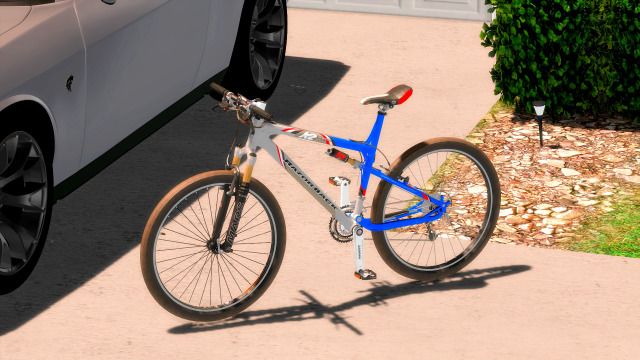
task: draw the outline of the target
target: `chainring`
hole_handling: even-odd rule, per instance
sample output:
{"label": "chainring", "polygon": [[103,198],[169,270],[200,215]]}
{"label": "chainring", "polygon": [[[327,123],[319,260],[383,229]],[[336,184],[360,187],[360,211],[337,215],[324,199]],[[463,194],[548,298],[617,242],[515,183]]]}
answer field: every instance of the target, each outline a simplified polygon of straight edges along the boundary
{"label": "chainring", "polygon": [[[348,231],[341,226],[335,217],[331,217],[329,223],[329,232],[333,238],[335,240],[340,243],[348,243],[353,240],[353,236],[352,232]],[[352,213],[352,210],[350,206],[344,206],[340,209],[350,209],[345,211],[345,213],[348,214]]]}

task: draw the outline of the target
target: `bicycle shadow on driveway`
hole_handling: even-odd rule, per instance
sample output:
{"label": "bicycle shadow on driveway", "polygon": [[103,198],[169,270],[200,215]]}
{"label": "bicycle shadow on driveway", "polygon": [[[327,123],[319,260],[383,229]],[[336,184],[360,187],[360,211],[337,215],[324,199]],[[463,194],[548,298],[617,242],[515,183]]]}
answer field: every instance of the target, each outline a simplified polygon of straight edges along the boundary
{"label": "bicycle shadow on driveway", "polygon": [[[14,292],[0,297],[0,336],[16,329],[84,284],[138,245],[147,218],[155,205],[166,192],[180,181],[199,172],[222,168],[237,125],[233,114],[211,110],[218,103],[207,96],[199,101],[73,193],[55,204],[48,239],[41,258],[34,272],[24,285]],[[290,124],[328,95],[349,70],[349,66],[337,61],[291,57],[286,57],[282,78],[267,108],[279,122]],[[104,291],[119,291],[117,286]],[[116,283],[124,279],[112,279]],[[136,267],[130,271],[141,271]]]}
{"label": "bicycle shadow on driveway", "polygon": [[365,295],[343,303],[331,306],[324,304],[314,296],[303,290],[298,291],[304,297],[302,305],[252,311],[246,311],[227,321],[208,324],[196,323],[189,323],[169,329],[168,332],[172,334],[186,334],[262,324],[302,321],[325,318],[337,325],[342,325],[358,335],[363,335],[362,331],[348,321],[340,313],[362,305],[374,306],[387,305],[387,300],[403,296],[419,294],[436,291],[461,290],[469,290],[481,288],[488,285],[487,280],[495,278],[517,274],[532,269],[527,265],[512,265],[507,266],[465,271],[454,275],[441,282],[429,283],[413,281],[396,285],[392,285],[387,282],[373,282],[371,288],[364,291]]}

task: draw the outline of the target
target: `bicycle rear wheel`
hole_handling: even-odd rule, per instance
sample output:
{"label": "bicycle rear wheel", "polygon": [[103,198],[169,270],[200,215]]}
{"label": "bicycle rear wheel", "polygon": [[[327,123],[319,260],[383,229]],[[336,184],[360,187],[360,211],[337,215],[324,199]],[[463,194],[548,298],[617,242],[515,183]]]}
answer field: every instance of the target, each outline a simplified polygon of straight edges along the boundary
{"label": "bicycle rear wheel", "polygon": [[[234,178],[231,171],[211,171],[194,176],[182,182],[169,192],[158,204],[150,216],[144,231],[141,244],[141,266],[144,279],[151,294],[160,305],[176,316],[195,321],[212,321],[219,320],[238,314],[259,298],[273,281],[283,259],[286,239],[284,219],[281,210],[274,197],[264,185],[255,179],[251,181],[247,198],[238,226],[232,251],[226,252],[212,245],[213,226],[224,195]],[[220,238],[224,239],[233,210],[235,199],[232,195]]]}
{"label": "bicycle rear wheel", "polygon": [[[443,196],[452,203],[443,217],[435,221],[372,233],[375,246],[384,261],[399,274],[418,280],[427,281],[438,280],[455,273],[472,261],[485,246],[495,227],[498,218],[500,202],[500,186],[496,171],[484,153],[469,142],[453,138],[437,138],[415,145],[400,156],[390,168],[390,177],[405,181],[436,198]],[[433,208],[432,204],[405,191],[386,182],[380,182],[372,204],[372,223],[382,223],[393,217],[401,216],[405,219],[422,216]],[[407,213],[408,208],[415,209],[419,203],[423,212]]]}

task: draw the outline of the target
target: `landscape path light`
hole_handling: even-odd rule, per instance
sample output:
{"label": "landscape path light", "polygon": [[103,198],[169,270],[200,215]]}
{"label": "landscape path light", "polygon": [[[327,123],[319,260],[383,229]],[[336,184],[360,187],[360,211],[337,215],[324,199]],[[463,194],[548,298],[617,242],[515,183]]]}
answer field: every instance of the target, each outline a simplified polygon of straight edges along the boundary
{"label": "landscape path light", "polygon": [[539,137],[540,145],[542,148],[543,144],[543,134],[542,121],[542,117],[544,113],[545,107],[545,101],[538,100],[533,102],[533,106],[535,111],[538,124],[539,132]]}

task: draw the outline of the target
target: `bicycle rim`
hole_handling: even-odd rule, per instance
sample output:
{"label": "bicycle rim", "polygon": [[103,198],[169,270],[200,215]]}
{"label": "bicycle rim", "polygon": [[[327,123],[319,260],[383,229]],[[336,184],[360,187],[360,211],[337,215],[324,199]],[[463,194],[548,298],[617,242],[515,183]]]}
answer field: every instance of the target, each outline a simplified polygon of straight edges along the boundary
{"label": "bicycle rim", "polygon": [[[404,265],[418,271],[437,271],[454,266],[465,258],[484,242],[489,226],[494,191],[487,170],[474,156],[460,149],[448,148],[441,148],[420,155],[404,167],[399,175],[408,180],[409,183],[437,198],[441,197],[452,202],[444,216],[438,220],[431,222],[389,230],[384,232],[386,242],[393,256]],[[391,187],[384,198],[383,220],[391,215],[414,208],[419,205],[422,211],[404,218],[409,218],[422,216],[434,207],[431,203],[415,196],[397,187]]]}
{"label": "bicycle rim", "polygon": [[[180,306],[192,310],[208,312],[219,312],[237,305],[251,297],[266,278],[274,262],[278,236],[273,213],[264,199],[250,189],[238,227],[238,234],[233,246],[233,252],[213,252],[206,246],[212,232],[214,219],[221,201],[225,183],[216,183],[200,187],[184,196],[172,206],[165,216],[156,234],[153,249],[153,260],[154,272],[163,291],[167,297]],[[229,221],[229,213],[233,208],[234,202],[232,198],[222,229],[226,231]],[[224,231],[220,239],[225,237]]]}

